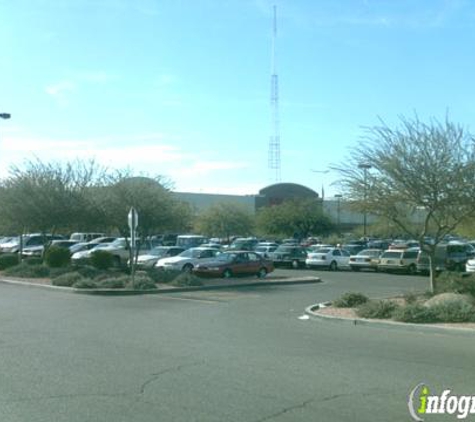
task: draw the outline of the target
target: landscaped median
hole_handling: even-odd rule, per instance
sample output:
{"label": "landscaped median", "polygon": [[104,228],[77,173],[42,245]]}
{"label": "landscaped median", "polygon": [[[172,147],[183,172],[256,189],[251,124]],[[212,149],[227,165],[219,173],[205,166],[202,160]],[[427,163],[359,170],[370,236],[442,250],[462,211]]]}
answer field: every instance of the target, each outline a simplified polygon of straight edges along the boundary
{"label": "landscaped median", "polygon": [[101,270],[91,266],[51,268],[41,263],[35,262],[26,262],[7,268],[0,272],[0,282],[27,286],[48,288],[56,290],[87,294],[108,295],[129,295],[165,293],[183,291],[222,289],[234,287],[269,286],[292,284],[300,284],[317,283],[321,281],[318,277],[281,277],[270,275],[265,278],[250,277],[242,278],[220,279],[200,278],[191,273],[176,271],[158,271],[153,269],[149,271],[140,271],[136,273],[133,282],[131,276],[119,270]]}
{"label": "landscaped median", "polygon": [[354,292],[347,293],[331,303],[325,303],[311,306],[306,310],[309,315],[329,320],[344,321],[354,324],[373,324],[384,325],[388,327],[408,327],[412,328],[429,327],[438,329],[459,328],[475,333],[475,275],[471,276],[466,274],[454,273],[447,273],[440,276],[438,283],[438,290],[435,294],[410,292],[397,297],[378,299],[370,299],[362,293]]}

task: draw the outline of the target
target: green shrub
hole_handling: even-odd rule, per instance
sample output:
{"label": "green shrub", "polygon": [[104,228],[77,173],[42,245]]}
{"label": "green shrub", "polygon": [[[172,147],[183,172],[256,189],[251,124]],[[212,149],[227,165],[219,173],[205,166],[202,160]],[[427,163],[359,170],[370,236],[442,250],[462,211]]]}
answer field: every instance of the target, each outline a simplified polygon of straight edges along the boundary
{"label": "green shrub", "polygon": [[475,298],[475,273],[471,274],[462,273],[458,272],[443,272],[436,278],[436,292],[438,293],[451,292],[465,294],[469,294]]}
{"label": "green shrub", "polygon": [[38,257],[31,257],[23,259],[23,262],[29,265],[39,265],[43,264],[43,259]]}
{"label": "green shrub", "polygon": [[124,277],[110,277],[102,279],[96,279],[97,286],[100,288],[124,288],[130,277],[126,276]]}
{"label": "green shrub", "polygon": [[110,253],[106,251],[100,250],[98,250],[91,253],[90,261],[91,265],[97,269],[102,270],[106,270],[112,267],[114,263],[114,256]]}
{"label": "green shrub", "polygon": [[188,272],[180,272],[180,274],[176,277],[175,277],[171,283],[173,285],[181,287],[190,286],[190,287],[197,286],[202,286],[203,284],[202,280],[200,278],[193,274]]}
{"label": "green shrub", "polygon": [[98,287],[96,282],[90,279],[84,278],[79,280],[72,285],[72,287],[77,288],[91,289],[96,288]]}
{"label": "green shrub", "polygon": [[77,268],[72,266],[65,266],[67,267],[50,268],[50,278],[52,278],[52,279],[68,273],[77,272]]}
{"label": "green shrub", "polygon": [[18,277],[29,278],[43,278],[49,276],[50,272],[49,268],[43,265],[30,265],[23,263],[6,269],[4,273],[6,275]]}
{"label": "green shrub", "polygon": [[361,293],[349,292],[343,295],[338,299],[331,304],[336,307],[349,308],[358,306],[363,304],[368,301],[368,297]]}
{"label": "green shrub", "polygon": [[393,316],[394,312],[398,309],[398,305],[394,302],[387,300],[370,300],[360,306],[356,311],[357,315],[363,318],[390,319]]}
{"label": "green shrub", "polygon": [[151,268],[151,269],[144,270],[148,277],[150,277],[156,283],[170,283],[177,277],[183,273],[179,270],[160,270],[153,268]]}
{"label": "green shrub", "polygon": [[85,265],[76,268],[76,271],[81,274],[84,278],[94,279],[105,274],[107,275],[105,276],[109,276],[108,274],[101,270],[90,265]]}
{"label": "green shrub", "polygon": [[393,319],[397,321],[413,323],[429,323],[438,322],[438,318],[435,312],[430,308],[426,307],[421,304],[416,303],[400,307],[396,309],[393,315]]}
{"label": "green shrub", "polygon": [[17,254],[3,254],[5,255],[0,255],[0,270],[4,270],[11,267],[15,266],[19,264],[19,259]]}
{"label": "green shrub", "polygon": [[66,248],[53,245],[46,250],[45,257],[45,262],[49,268],[50,267],[55,268],[68,266],[71,261],[71,255],[70,250]]}
{"label": "green shrub", "polygon": [[450,301],[443,302],[429,308],[436,316],[439,321],[444,322],[475,322],[475,308],[465,300],[452,300]]}
{"label": "green shrub", "polygon": [[71,272],[64,274],[60,275],[57,277],[52,279],[52,284],[55,286],[70,287],[72,286],[79,281],[84,280],[84,278],[80,273],[76,272]]}
{"label": "green shrub", "polygon": [[134,280],[133,284],[130,278],[129,281],[126,287],[131,288],[135,290],[150,290],[155,289],[157,288],[155,283],[151,278],[146,275],[139,275],[141,274],[134,276]]}
{"label": "green shrub", "polygon": [[418,296],[416,293],[412,292],[407,292],[405,293],[404,293],[403,297],[406,304],[413,304],[417,302]]}

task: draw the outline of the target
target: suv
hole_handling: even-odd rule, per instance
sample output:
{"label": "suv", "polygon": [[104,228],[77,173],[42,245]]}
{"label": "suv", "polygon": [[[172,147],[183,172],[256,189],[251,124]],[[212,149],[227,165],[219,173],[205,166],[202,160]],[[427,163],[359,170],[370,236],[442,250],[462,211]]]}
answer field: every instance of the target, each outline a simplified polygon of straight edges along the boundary
{"label": "suv", "polygon": [[[452,271],[464,271],[467,261],[475,256],[475,249],[470,243],[456,242],[436,245],[435,258],[435,271],[440,272],[445,270]],[[430,273],[430,264],[428,254],[424,251],[420,251],[417,260],[417,270],[422,273]]]}
{"label": "suv", "polygon": [[417,259],[419,251],[419,248],[410,248],[406,249],[391,249],[383,252],[379,259],[378,268],[379,271],[394,272],[404,272],[410,274],[415,274],[417,270]]}

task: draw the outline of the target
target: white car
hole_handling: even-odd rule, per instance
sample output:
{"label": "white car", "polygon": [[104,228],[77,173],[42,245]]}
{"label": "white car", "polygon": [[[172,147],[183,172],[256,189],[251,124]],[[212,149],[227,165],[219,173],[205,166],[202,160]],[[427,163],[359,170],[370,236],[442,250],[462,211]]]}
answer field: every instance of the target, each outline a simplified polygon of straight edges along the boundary
{"label": "white car", "polygon": [[155,266],[155,265],[159,259],[162,259],[175,256],[183,252],[185,250],[183,248],[174,246],[157,246],[145,254],[138,256],[137,261],[137,268],[149,268]]}
{"label": "white car", "polygon": [[191,271],[196,264],[205,262],[212,259],[221,253],[215,248],[197,247],[188,249],[176,256],[172,257],[159,259],[155,266],[158,269],[168,270]]}
{"label": "white car", "polygon": [[465,267],[466,272],[470,273],[474,273],[475,271],[475,258],[474,258],[467,260]]}
{"label": "white car", "polygon": [[340,268],[349,268],[349,263],[350,253],[344,249],[333,247],[328,248],[321,248],[313,252],[309,252],[305,261],[307,267],[312,268],[323,268],[328,269],[334,271]]}

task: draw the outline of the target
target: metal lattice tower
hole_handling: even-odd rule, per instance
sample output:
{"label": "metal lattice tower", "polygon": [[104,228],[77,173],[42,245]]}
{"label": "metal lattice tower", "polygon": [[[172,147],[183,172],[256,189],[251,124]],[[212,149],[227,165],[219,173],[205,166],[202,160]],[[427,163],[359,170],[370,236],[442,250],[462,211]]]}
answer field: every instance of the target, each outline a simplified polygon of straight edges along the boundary
{"label": "metal lattice tower", "polygon": [[273,31],[272,44],[271,85],[271,103],[272,125],[272,131],[269,142],[268,163],[269,168],[273,174],[273,178],[275,182],[279,182],[281,178],[280,140],[279,109],[278,76],[276,70],[276,38],[277,34],[276,11],[276,5],[273,6]]}

